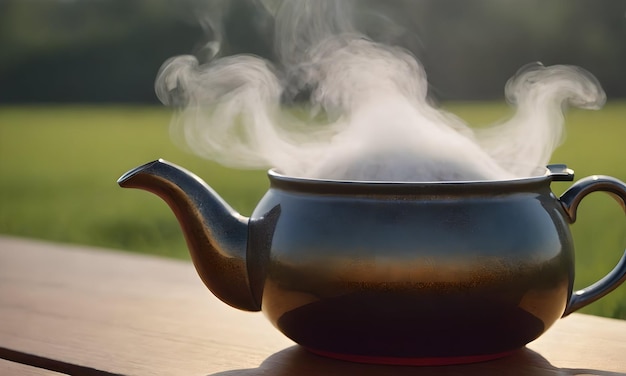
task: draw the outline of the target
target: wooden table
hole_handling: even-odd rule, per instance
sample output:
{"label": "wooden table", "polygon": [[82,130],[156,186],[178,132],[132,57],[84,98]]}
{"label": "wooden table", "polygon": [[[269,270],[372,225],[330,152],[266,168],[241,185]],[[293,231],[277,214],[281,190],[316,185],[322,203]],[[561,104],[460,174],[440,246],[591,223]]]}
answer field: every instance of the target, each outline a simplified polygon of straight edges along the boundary
{"label": "wooden table", "polygon": [[508,358],[465,366],[423,367],[376,366],[331,360],[308,353],[283,336],[266,321],[262,314],[241,312],[222,304],[206,290],[189,262],[0,236],[0,375],[54,375],[58,372],[81,375],[217,375],[221,376],[286,375],[587,375],[626,375],[626,321],[576,314],[561,320],[539,339]]}

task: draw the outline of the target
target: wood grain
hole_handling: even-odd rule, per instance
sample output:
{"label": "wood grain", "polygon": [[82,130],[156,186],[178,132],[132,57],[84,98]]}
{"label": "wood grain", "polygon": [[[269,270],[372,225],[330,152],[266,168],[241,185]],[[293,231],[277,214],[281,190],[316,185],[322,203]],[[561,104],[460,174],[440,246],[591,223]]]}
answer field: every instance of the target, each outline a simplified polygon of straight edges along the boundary
{"label": "wood grain", "polygon": [[[186,262],[91,248],[48,243],[0,236],[0,357],[10,358],[6,351],[47,359],[82,374],[167,375],[217,375],[221,376],[288,375],[532,375],[626,375],[626,321],[576,314],[561,320],[538,340],[508,358],[473,365],[440,367],[403,367],[363,365],[327,359],[313,355],[296,346],[268,323],[262,314],[236,311],[214,298],[202,284],[190,263]],[[25,366],[3,360],[0,364],[0,375],[13,374]]]}
{"label": "wood grain", "polygon": [[30,366],[14,362],[4,360],[0,358],[0,375],[7,376],[59,376],[63,374],[55,372],[40,368]]}

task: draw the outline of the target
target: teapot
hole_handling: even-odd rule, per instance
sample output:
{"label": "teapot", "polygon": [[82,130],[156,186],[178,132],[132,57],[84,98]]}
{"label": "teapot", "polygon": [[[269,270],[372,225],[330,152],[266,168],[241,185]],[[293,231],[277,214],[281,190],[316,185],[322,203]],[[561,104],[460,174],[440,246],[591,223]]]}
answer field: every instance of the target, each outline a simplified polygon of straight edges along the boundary
{"label": "teapot", "polygon": [[556,321],[608,294],[626,280],[626,252],[612,271],[592,286],[574,292],[574,247],[569,225],[575,222],[578,204],[591,192],[604,191],[616,198],[626,212],[626,184],[609,176],[593,176],[577,181],[559,198],[550,191],[551,181],[573,181],[573,172],[564,165],[551,165],[538,176],[498,181],[424,182],[397,182],[324,180],[286,176],[273,169],[268,172],[270,187],[249,218],[240,215],[200,178],[179,166],[160,159],[130,170],[117,181],[120,186],[147,190],[159,196],[171,207],[182,229],[195,267],[204,284],[222,301],[244,311],[263,311],[271,323],[286,336],[313,353],[332,358],[376,364],[433,365],[477,362],[506,356],[539,337]]}

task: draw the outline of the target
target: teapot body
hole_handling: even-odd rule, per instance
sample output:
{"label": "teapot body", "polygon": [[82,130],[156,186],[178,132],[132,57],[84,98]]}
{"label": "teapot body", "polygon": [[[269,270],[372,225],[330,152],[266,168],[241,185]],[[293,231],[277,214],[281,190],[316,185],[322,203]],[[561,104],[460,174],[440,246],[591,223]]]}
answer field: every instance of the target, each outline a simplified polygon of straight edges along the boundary
{"label": "teapot body", "polygon": [[248,258],[258,259],[263,271],[252,275],[263,312],[281,332],[313,352],[342,359],[380,363],[433,364],[475,361],[499,357],[521,347],[538,337],[563,315],[572,291],[574,275],[574,251],[566,214],[560,202],[550,191],[550,178],[546,176],[502,182],[442,183],[376,183],[312,181],[270,174],[271,186],[251,217]]}
{"label": "teapot body", "polygon": [[170,207],[181,225],[197,274],[214,295],[233,307],[248,311],[263,311],[272,323],[290,339],[318,354],[351,361],[388,364],[429,365],[476,362],[504,356],[534,340],[559,319],[599,299],[626,282],[626,251],[612,271],[590,286],[573,292],[574,252],[569,226],[576,220],[578,205],[592,192],[606,192],[626,210],[626,183],[610,176],[593,175],[577,181],[558,198],[550,190],[551,181],[573,181],[573,172],[564,165],[549,165],[544,174],[516,180],[424,183],[336,181],[289,177],[270,170],[270,188],[250,218],[241,216],[199,177],[181,167],[160,159],[134,168],[117,179],[120,187],[144,189],[162,198]]}

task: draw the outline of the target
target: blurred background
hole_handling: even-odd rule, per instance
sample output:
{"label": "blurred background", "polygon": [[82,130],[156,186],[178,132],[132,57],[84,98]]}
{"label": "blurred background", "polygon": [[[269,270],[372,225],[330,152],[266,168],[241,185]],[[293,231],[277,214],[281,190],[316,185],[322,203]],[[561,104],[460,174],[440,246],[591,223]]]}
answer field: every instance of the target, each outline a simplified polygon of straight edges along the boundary
{"label": "blurred background", "polygon": [[[160,156],[196,172],[241,213],[248,216],[268,186],[264,171],[231,170],[199,158],[173,144],[168,130],[172,111],[159,103],[154,92],[154,80],[160,67],[168,58],[182,54],[195,54],[203,62],[216,40],[220,43],[219,57],[248,52],[273,60],[273,20],[268,9],[280,1],[233,0],[0,0],[0,234],[95,246],[188,259],[184,240],[173,215],[161,201],[147,193],[119,189],[114,182],[124,171]],[[607,92],[608,104],[600,111],[571,110],[566,114],[567,140],[554,156],[552,161],[570,165],[579,177],[604,173],[626,181],[626,165],[623,151],[626,129],[626,0],[359,0],[359,27],[375,40],[408,48],[423,64],[429,77],[431,97],[472,125],[490,124],[511,113],[504,99],[504,84],[520,67],[532,62],[579,65],[594,74]],[[577,250],[576,288],[583,288],[601,278],[615,265],[626,245],[624,212],[606,195],[594,195],[584,201],[573,229]],[[626,285],[583,312],[626,319]],[[561,194],[570,184],[553,183],[555,194]]]}
{"label": "blurred background", "polygon": [[[156,103],[153,82],[159,67],[169,57],[180,54],[201,53],[206,44],[217,37],[217,23],[222,43],[221,55],[252,53],[272,59],[272,18],[259,1],[247,0],[0,0],[0,102],[5,103]],[[409,48],[425,65],[435,98],[446,100],[500,99],[503,95],[503,85],[523,64],[540,61],[546,65],[561,64],[578,65],[596,74],[610,98],[626,97],[626,6],[624,0],[526,0],[418,0],[375,1],[363,0],[358,2],[364,30],[375,39]]]}

